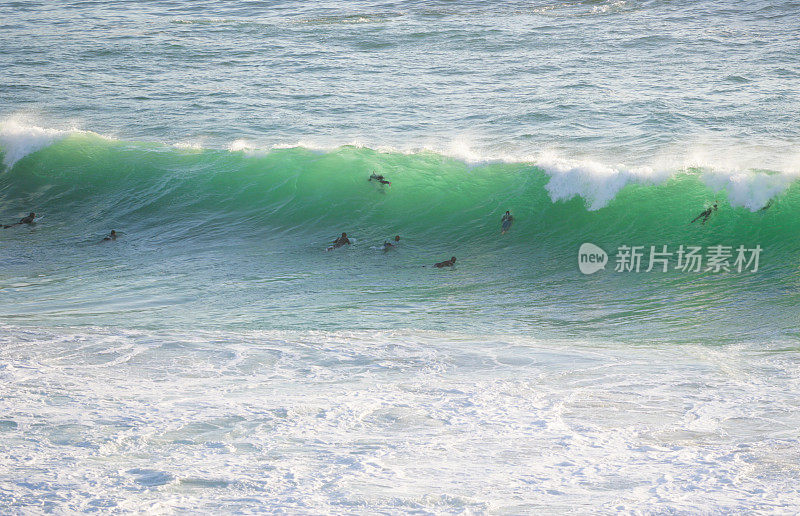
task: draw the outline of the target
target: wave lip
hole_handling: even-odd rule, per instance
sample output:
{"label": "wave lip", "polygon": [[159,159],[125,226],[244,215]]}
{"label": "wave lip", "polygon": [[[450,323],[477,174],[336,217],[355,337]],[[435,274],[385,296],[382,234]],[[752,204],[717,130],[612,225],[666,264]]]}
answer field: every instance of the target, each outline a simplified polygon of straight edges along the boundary
{"label": "wave lip", "polygon": [[8,171],[19,161],[29,155],[46,148],[72,135],[89,135],[111,141],[113,138],[90,131],[83,130],[73,127],[69,129],[59,129],[44,127],[23,122],[18,119],[12,118],[0,121],[0,152],[3,158],[3,164]]}
{"label": "wave lip", "polygon": [[[307,138],[290,143],[274,143],[269,145],[247,138],[237,138],[224,146],[230,154],[243,154],[246,160],[267,160],[266,164],[271,166],[269,156],[275,153],[296,151],[296,156],[287,155],[303,170],[314,167],[302,157],[307,151],[319,156],[344,160],[356,168],[402,171],[408,177],[414,176],[418,184],[439,176],[452,178],[461,173],[479,168],[511,165],[513,170],[529,173],[534,169],[544,173],[549,180],[543,186],[553,203],[580,197],[590,212],[607,207],[628,185],[658,186],[684,175],[696,176],[711,191],[726,196],[731,206],[757,211],[787,191],[800,177],[800,155],[790,152],[771,160],[764,148],[743,145],[738,148],[716,145],[666,149],[665,154],[639,164],[614,163],[590,157],[572,157],[547,149],[532,153],[512,152],[507,149],[483,150],[462,139],[451,140],[449,144],[407,145],[403,146],[371,145],[359,140],[351,140],[347,143]],[[24,157],[63,141],[73,152],[92,145],[105,146],[112,138],[90,131],[75,129],[64,130],[37,126],[13,118],[0,121],[0,151],[4,167],[9,170]],[[202,137],[171,143],[160,143],[163,147],[200,154],[209,149]],[[319,181],[337,180],[320,170]],[[173,169],[168,156],[163,170]],[[234,169],[242,165],[233,159],[229,164]],[[75,135],[93,137],[73,139]],[[225,158],[219,165],[225,168]]]}
{"label": "wave lip", "polygon": [[9,169],[17,162],[26,156],[50,145],[56,141],[69,135],[72,131],[66,131],[24,124],[14,120],[8,120],[0,123],[0,146],[3,152],[3,164]]}
{"label": "wave lip", "polygon": [[535,164],[543,169],[551,178],[545,187],[549,193],[553,202],[568,200],[574,197],[581,197],[586,201],[588,209],[593,211],[604,207],[616,197],[617,193],[629,183],[660,184],[668,179],[672,174],[668,171],[655,171],[649,167],[639,167],[629,168],[619,165],[615,167],[592,161],[570,161],[551,154],[545,154]]}

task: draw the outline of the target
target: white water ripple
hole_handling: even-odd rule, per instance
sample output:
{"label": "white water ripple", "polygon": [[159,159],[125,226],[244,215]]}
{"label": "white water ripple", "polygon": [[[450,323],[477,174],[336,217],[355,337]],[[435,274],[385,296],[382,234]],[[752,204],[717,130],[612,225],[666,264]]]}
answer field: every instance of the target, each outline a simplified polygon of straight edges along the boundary
{"label": "white water ripple", "polygon": [[100,329],[46,330],[0,327],[0,484],[0,505],[17,510],[110,510],[136,512],[285,510],[302,513],[361,511],[457,513],[563,511],[691,512],[702,506],[713,512],[798,511],[799,448],[797,439],[800,369],[795,350],[746,346],[642,346],[541,342],[527,338],[414,332],[154,332]]}

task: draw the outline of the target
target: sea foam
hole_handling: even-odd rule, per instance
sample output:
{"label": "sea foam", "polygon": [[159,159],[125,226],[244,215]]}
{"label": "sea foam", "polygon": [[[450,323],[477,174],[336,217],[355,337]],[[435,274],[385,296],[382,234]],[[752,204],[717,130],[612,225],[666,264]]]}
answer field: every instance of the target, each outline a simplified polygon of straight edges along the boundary
{"label": "sea foam", "polygon": [[68,135],[71,132],[25,124],[13,119],[0,122],[0,146],[3,152],[3,164],[9,169],[18,161],[28,155],[50,145],[55,141]]}

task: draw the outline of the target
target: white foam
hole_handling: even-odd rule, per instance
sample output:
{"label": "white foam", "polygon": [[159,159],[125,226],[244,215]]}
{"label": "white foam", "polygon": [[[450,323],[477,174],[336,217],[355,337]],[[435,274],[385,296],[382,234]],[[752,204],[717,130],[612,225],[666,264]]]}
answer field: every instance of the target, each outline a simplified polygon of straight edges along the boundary
{"label": "white foam", "polygon": [[200,151],[206,148],[205,143],[202,139],[187,139],[174,143],[173,147],[183,150],[187,150]]}
{"label": "white foam", "polygon": [[63,507],[112,507],[119,512],[250,512],[265,508],[284,512],[337,513],[344,507],[364,512],[509,513],[568,512],[576,507],[592,507],[601,512],[745,513],[800,510],[796,401],[800,371],[786,343],[725,346],[653,345],[544,341],[521,336],[475,335],[417,331],[183,332],[91,328],[53,329],[0,326],[0,385],[7,386],[0,400],[0,483],[0,504],[18,513],[55,496]]}
{"label": "white foam", "polygon": [[722,140],[704,135],[694,137],[688,143],[678,144],[665,148],[656,159],[664,167],[689,171],[697,171],[705,185],[716,192],[726,192],[730,205],[744,207],[752,211],[757,211],[788,188],[792,182],[800,178],[800,151],[785,143],[775,143],[774,145],[750,144]]}
{"label": "white foam", "polygon": [[14,119],[0,121],[0,146],[3,152],[3,164],[9,169],[18,161],[28,155],[50,145],[55,141],[68,135],[71,131],[66,131],[41,127],[22,123]]}
{"label": "white foam", "polygon": [[591,12],[594,14],[604,14],[610,12],[615,12],[624,8],[625,8],[627,3],[623,0],[616,0],[606,4],[597,6],[593,6]]}
{"label": "white foam", "polygon": [[29,121],[27,117],[17,116],[0,121],[0,147],[3,153],[3,164],[9,169],[20,160],[33,153],[45,148],[62,139],[71,135],[87,135],[108,140],[114,139],[113,137],[89,131],[79,129],[73,124],[67,129],[62,129],[43,127]]}
{"label": "white foam", "polygon": [[228,149],[230,152],[234,152],[249,151],[258,150],[258,147],[253,143],[245,139],[236,139],[228,145]]}
{"label": "white foam", "polygon": [[606,206],[618,193],[622,188],[631,183],[656,184],[664,181],[670,177],[671,172],[667,171],[657,172],[649,167],[635,167],[629,168],[622,165],[611,166],[588,160],[568,160],[552,154],[544,153],[536,162],[551,178],[546,187],[553,201],[567,200],[577,196],[584,198],[590,210],[596,210]]}
{"label": "white foam", "polygon": [[433,153],[462,161],[471,166],[495,163],[521,163],[539,167],[551,177],[546,187],[552,201],[563,201],[578,197],[584,199],[589,210],[597,210],[607,206],[624,187],[630,184],[658,185],[679,174],[698,174],[706,185],[715,191],[726,191],[731,205],[745,207],[754,211],[760,209],[772,198],[781,194],[800,174],[800,152],[782,152],[777,159],[773,148],[768,146],[744,146],[731,142],[712,141],[696,136],[691,143],[676,144],[666,147],[641,164],[614,162],[608,159],[569,155],[548,149],[533,152],[515,148],[487,150],[475,142],[480,139],[467,135],[447,139],[443,138],[397,146],[376,142],[368,143],[359,138],[341,139],[310,137],[291,142],[262,146],[249,140],[236,140],[229,145],[231,151],[244,150],[250,154],[265,153],[272,149],[303,148],[320,152],[331,152],[346,146],[372,149],[378,152],[410,155],[424,153]]}
{"label": "white foam", "polygon": [[765,206],[769,200],[784,192],[794,179],[786,174],[769,174],[761,172],[742,172],[734,173],[718,171],[708,171],[703,174],[703,180],[708,187],[718,192],[724,190],[727,194],[729,202],[732,206],[742,206],[752,211],[756,211]]}

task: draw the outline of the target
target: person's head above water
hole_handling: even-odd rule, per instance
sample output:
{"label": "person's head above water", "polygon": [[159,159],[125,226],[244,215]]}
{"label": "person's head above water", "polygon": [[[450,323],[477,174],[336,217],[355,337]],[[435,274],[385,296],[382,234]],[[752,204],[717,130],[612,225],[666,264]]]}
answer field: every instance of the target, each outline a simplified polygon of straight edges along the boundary
{"label": "person's head above water", "polygon": [[110,234],[114,236],[116,236],[116,232],[115,230],[111,230]]}
{"label": "person's head above water", "polygon": [[456,257],[454,256],[452,257],[451,257],[450,261],[451,263],[455,263],[456,259]]}
{"label": "person's head above water", "polygon": [[35,219],[35,213],[30,211],[29,215],[21,219],[18,224],[33,224],[33,223]]}
{"label": "person's head above water", "polygon": [[341,236],[343,237],[341,238],[347,238],[347,235],[344,231]]}
{"label": "person's head above water", "polygon": [[506,215],[510,215],[510,211],[507,210],[505,213]]}
{"label": "person's head above water", "polygon": [[400,240],[400,238],[398,234],[397,236],[395,236],[394,240],[396,241],[394,242],[399,242]]}

